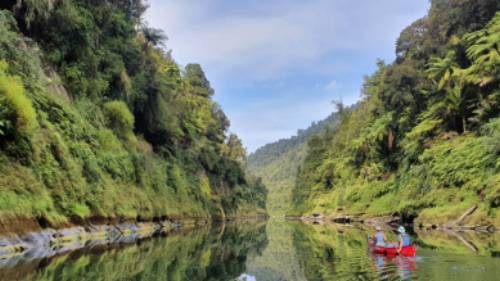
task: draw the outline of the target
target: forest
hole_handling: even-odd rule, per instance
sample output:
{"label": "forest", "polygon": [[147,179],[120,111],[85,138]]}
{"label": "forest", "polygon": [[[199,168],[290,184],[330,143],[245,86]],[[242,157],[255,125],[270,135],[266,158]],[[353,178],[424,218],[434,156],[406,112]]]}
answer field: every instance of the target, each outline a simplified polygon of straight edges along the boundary
{"label": "forest", "polygon": [[333,130],[338,124],[338,117],[336,113],[332,113],[325,119],[317,122],[313,122],[307,129],[299,130],[296,135],[286,139],[282,139],[275,142],[264,145],[248,156],[246,168],[250,174],[260,178],[268,191],[266,205],[266,209],[270,216],[281,217],[285,216],[291,206],[292,198],[292,194],[298,169],[303,162],[307,154],[308,146],[308,141],[314,136],[329,130]]}
{"label": "forest", "polygon": [[220,219],[242,215],[265,216],[266,189],[259,180],[247,175],[244,170],[246,154],[239,137],[228,133],[229,121],[219,105],[211,99],[215,92],[199,64],[178,65],[168,50],[167,38],[163,31],[150,26],[142,19],[147,6],[143,0],[9,0],[0,2],[0,217],[2,227],[8,230],[21,220],[34,221],[43,226],[55,226],[95,219],[125,219],[150,220],[158,218],[198,217]]}
{"label": "forest", "polygon": [[322,215],[326,216],[349,215],[372,216],[397,215],[408,221],[424,224],[450,224],[471,207],[476,211],[459,223],[470,226],[500,225],[500,15],[500,2],[496,0],[432,0],[428,15],[418,20],[402,31],[396,43],[396,60],[391,63],[377,61],[378,71],[365,78],[361,100],[354,108],[347,108],[338,103],[339,124],[332,130],[312,137],[308,144],[307,156],[298,171],[294,186],[292,207],[288,214],[294,216]]}

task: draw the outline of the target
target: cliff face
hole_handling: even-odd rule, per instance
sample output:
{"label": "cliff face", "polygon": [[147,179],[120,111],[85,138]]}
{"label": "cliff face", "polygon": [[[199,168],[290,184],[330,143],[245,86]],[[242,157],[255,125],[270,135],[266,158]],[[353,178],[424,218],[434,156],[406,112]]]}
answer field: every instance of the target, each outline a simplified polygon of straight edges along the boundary
{"label": "cliff face", "polygon": [[217,218],[264,214],[265,188],[257,181],[246,177],[235,151],[240,151],[239,142],[226,142],[226,133],[229,123],[221,109],[211,98],[214,92],[199,65],[193,64],[181,69],[161,46],[166,38],[161,31],[144,25],[139,21],[145,8],[142,1],[108,1],[91,4],[87,1],[19,1],[17,5],[5,3],[0,11],[0,223],[2,231],[18,231],[50,226],[65,226],[93,221],[145,220],[188,217]]}

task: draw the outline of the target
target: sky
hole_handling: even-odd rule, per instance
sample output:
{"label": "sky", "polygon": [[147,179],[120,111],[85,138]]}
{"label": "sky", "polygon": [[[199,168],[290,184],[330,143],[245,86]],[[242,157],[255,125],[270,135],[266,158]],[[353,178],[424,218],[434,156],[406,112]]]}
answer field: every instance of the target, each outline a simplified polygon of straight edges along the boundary
{"label": "sky", "polygon": [[430,4],[428,0],[247,0],[243,1],[227,0],[149,0],[150,7],[145,17],[150,26],[163,29],[169,38],[165,45],[170,49],[176,62],[183,66],[189,63],[200,63],[215,90],[214,100],[220,104],[231,121],[230,131],[238,135],[249,152],[253,152],[262,145],[296,134],[297,130],[307,128],[311,123],[325,118],[335,109],[331,101],[341,101],[346,104],[352,104],[359,100],[364,77],[375,71],[377,58],[391,63],[394,59],[395,42],[403,29],[426,14]]}

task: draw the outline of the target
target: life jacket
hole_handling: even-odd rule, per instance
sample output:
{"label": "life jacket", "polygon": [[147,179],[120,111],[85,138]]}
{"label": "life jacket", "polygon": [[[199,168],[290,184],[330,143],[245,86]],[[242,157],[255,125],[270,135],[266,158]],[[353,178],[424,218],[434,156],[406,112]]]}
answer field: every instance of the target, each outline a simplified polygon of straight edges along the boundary
{"label": "life jacket", "polygon": [[375,236],[376,240],[376,246],[383,246],[385,245],[384,236],[382,232],[377,232]]}
{"label": "life jacket", "polygon": [[410,236],[406,234],[401,234],[400,238],[402,242],[403,246],[404,247],[411,246],[411,243]]}

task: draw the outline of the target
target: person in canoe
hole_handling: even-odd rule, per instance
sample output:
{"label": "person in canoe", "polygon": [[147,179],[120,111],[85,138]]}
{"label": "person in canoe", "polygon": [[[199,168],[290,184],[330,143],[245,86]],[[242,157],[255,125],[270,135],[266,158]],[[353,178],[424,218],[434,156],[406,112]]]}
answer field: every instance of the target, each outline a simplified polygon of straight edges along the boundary
{"label": "person in canoe", "polygon": [[405,228],[403,226],[399,226],[398,230],[399,234],[399,243],[396,242],[395,244],[396,244],[398,249],[398,253],[400,253],[404,246],[405,247],[411,246],[411,242],[410,237],[406,232]]}
{"label": "person in canoe", "polygon": [[416,246],[411,245],[410,236],[406,232],[405,227],[401,226],[396,230],[399,234],[399,242],[385,243],[386,239],[384,234],[379,227],[376,228],[377,232],[374,237],[369,237],[370,243],[369,247],[371,251],[377,254],[383,254],[387,256],[403,255],[404,256],[416,256]]}
{"label": "person in canoe", "polygon": [[373,242],[376,244],[374,245],[380,247],[384,247],[386,246],[386,242],[387,240],[385,235],[382,231],[381,227],[379,226],[376,227],[376,232],[373,238]]}

